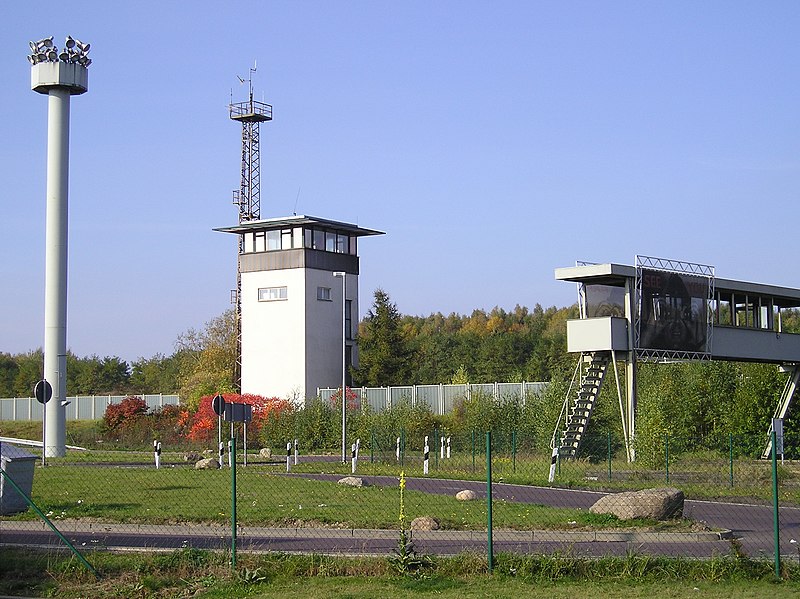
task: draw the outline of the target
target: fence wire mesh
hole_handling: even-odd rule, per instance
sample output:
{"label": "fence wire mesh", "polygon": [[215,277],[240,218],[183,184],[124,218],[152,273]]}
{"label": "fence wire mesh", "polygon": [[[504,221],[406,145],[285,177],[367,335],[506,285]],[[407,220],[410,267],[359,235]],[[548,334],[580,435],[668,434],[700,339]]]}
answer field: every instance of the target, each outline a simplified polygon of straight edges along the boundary
{"label": "fence wire mesh", "polygon": [[[291,435],[268,448],[250,438],[245,453],[243,429],[236,425],[235,485],[230,452],[211,443],[191,446],[162,444],[161,450],[105,450],[68,451],[66,457],[48,458],[46,467],[32,461],[31,499],[77,547],[151,549],[193,547],[231,551],[234,529],[239,550],[347,554],[391,555],[398,547],[401,530],[406,530],[417,552],[449,556],[463,551],[486,552],[491,543],[494,551],[551,554],[555,552],[594,557],[634,553],[704,558],[734,553],[770,559],[774,552],[775,511],[772,506],[772,462],[751,457],[760,441],[725,435],[700,439],[651,438],[637,446],[637,460],[629,463],[621,440],[611,432],[595,432],[573,460],[552,459],[548,441],[514,431],[493,431],[489,453],[485,431],[408,430],[404,427],[373,429],[348,439],[347,461],[343,464],[337,446],[322,449]],[[798,559],[800,466],[788,462],[778,466],[780,553]],[[24,545],[59,545],[59,541],[31,509],[7,514],[0,516],[0,543]],[[683,499],[651,492],[638,497],[621,493],[666,488],[680,490]],[[591,506],[602,499],[615,504],[616,515],[595,512]],[[11,491],[6,485],[0,491],[0,508],[8,504]],[[486,475],[489,464],[492,472],[490,513]],[[399,481],[402,473],[405,483],[402,507]],[[222,427],[223,439],[227,443],[231,429]],[[646,511],[665,507],[666,515]],[[116,439],[115,447],[126,446],[125,439]]]}

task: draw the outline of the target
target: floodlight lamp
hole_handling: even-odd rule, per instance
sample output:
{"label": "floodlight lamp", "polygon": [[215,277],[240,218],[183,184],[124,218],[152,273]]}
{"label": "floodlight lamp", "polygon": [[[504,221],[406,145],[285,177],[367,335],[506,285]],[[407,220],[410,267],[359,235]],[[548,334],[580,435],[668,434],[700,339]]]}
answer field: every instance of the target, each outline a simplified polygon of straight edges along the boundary
{"label": "floodlight lamp", "polygon": [[67,51],[66,50],[62,50],[62,51],[59,55],[59,59],[64,62],[67,62],[69,59],[69,55]]}
{"label": "floodlight lamp", "polygon": [[70,49],[74,47],[76,44],[75,40],[70,36],[66,36],[65,46]]}
{"label": "floodlight lamp", "polygon": [[37,64],[36,63],[36,61],[33,55],[28,55],[27,58],[29,62],[33,65]]}
{"label": "floodlight lamp", "polygon": [[30,40],[29,45],[33,53],[37,53],[38,49],[37,45],[35,42],[31,41]]}
{"label": "floodlight lamp", "polygon": [[53,61],[57,61],[58,57],[58,53],[54,50],[50,50],[47,52],[47,56],[48,60]]}
{"label": "floodlight lamp", "polygon": [[38,62],[43,62],[47,60],[47,56],[43,53],[38,53],[36,56],[37,63]]}
{"label": "floodlight lamp", "polygon": [[88,52],[90,48],[90,44],[88,43],[84,43],[79,40],[75,40],[75,42],[78,48],[83,52]]}
{"label": "floodlight lamp", "polygon": [[86,58],[85,61],[85,65],[83,66],[87,67],[91,65],[92,61],[90,58]]}
{"label": "floodlight lamp", "polygon": [[48,38],[41,39],[40,42],[44,47],[49,48],[53,46],[53,35]]}

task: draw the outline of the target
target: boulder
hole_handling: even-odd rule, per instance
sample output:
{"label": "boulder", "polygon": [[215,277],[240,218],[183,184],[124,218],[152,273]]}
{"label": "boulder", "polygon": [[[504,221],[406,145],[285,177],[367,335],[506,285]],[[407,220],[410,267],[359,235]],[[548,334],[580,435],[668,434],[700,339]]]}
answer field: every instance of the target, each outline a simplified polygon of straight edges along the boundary
{"label": "boulder", "polygon": [[201,453],[205,456],[213,456],[217,455],[218,451],[219,450],[210,449],[206,449]]}
{"label": "boulder", "polygon": [[428,516],[422,516],[414,519],[410,524],[410,530],[425,531],[437,530],[440,528],[440,524],[438,520],[432,517]]}
{"label": "boulder", "polygon": [[195,463],[202,459],[202,456],[195,452],[189,452],[183,455],[184,462],[185,461],[191,463]]}
{"label": "boulder", "polygon": [[367,486],[367,484],[362,478],[358,477],[349,476],[343,478],[338,481],[338,485],[339,484],[355,487],[360,487]]}
{"label": "boulder", "polygon": [[682,516],[684,504],[684,492],[674,488],[657,488],[631,492],[625,492],[606,495],[590,507],[590,512],[598,514],[611,514],[622,520],[638,518],[658,520],[665,520]]}
{"label": "boulder", "polygon": [[195,464],[195,469],[219,469],[220,465],[219,461],[215,458],[207,458],[199,460]]}
{"label": "boulder", "polygon": [[470,490],[463,490],[456,493],[455,498],[460,501],[469,501],[474,500],[478,498],[477,492]]}
{"label": "boulder", "polygon": [[262,458],[267,459],[271,459],[272,455],[271,449],[269,448],[261,448],[259,452],[259,456]]}

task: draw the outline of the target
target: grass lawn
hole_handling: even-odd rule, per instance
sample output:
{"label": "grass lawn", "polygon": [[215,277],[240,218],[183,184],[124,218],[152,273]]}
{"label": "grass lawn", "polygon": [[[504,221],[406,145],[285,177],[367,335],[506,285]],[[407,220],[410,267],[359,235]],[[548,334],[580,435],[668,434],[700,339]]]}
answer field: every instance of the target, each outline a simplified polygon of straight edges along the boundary
{"label": "grass lawn", "polygon": [[460,599],[484,597],[550,599],[577,599],[585,597],[640,598],[664,597],[669,598],[701,597],[705,599],[778,597],[800,597],[797,566],[786,569],[787,580],[772,582],[771,564],[723,558],[706,561],[651,559],[635,557],[580,561],[554,557],[524,558],[499,555],[494,575],[487,572],[485,560],[470,554],[435,561],[431,568],[415,576],[397,573],[384,558],[339,558],[274,554],[266,556],[242,555],[236,572],[232,571],[224,554],[187,550],[158,554],[119,554],[96,552],[88,556],[103,576],[97,580],[66,553],[0,548],[0,595],[26,596],[114,598],[157,598],[200,597],[210,599],[237,597],[261,598],[394,597],[437,597]]}
{"label": "grass lawn", "polygon": [[[52,520],[88,518],[121,523],[229,522],[231,505],[231,474],[229,469],[197,471],[187,466],[164,468],[127,467],[112,464],[101,466],[79,465],[54,465],[35,469],[33,500]],[[250,466],[237,469],[237,515],[240,525],[293,526],[300,522],[345,528],[398,528],[399,488],[375,486],[356,488],[340,485],[335,482],[283,476],[273,468]],[[529,503],[495,500],[493,504],[493,523],[496,528],[539,529],[618,528],[622,523],[613,517],[590,514],[586,510],[548,507]],[[422,515],[436,515],[443,529],[458,530],[485,530],[487,521],[486,501],[461,502],[452,496],[405,490],[405,511],[409,520]],[[654,521],[628,521],[625,526],[656,526]],[[36,515],[30,510],[16,519],[33,519]],[[680,522],[660,525],[674,530],[682,526]]]}

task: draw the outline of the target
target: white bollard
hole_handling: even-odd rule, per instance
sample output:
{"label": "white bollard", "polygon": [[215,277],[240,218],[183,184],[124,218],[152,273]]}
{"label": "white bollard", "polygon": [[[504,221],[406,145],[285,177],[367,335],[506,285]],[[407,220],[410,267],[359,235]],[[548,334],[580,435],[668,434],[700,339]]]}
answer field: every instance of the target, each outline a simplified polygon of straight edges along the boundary
{"label": "white bollard", "polygon": [[551,484],[554,480],[556,467],[559,452],[559,448],[555,447],[552,452],[551,462],[548,480]]}
{"label": "white bollard", "polygon": [[441,441],[440,446],[440,459],[444,459],[445,457],[445,438],[441,436],[440,441]]}
{"label": "white bollard", "polygon": [[400,461],[401,445],[401,438],[397,436],[396,441],[396,461],[398,462]]}
{"label": "white bollard", "polygon": [[429,455],[430,451],[429,444],[429,437],[425,435],[424,442],[423,470],[424,475],[428,475],[429,471]]}
{"label": "white bollard", "polygon": [[161,445],[161,443],[154,439],[154,453],[155,465],[156,469],[160,468]]}
{"label": "white bollard", "polygon": [[449,436],[447,437],[446,448],[446,458],[449,459],[451,458],[451,437]]}
{"label": "white bollard", "polygon": [[219,443],[219,467],[221,468],[223,463],[224,453],[224,444],[221,440]]}
{"label": "white bollard", "polygon": [[298,439],[294,439],[294,465],[298,465]]}
{"label": "white bollard", "polygon": [[357,457],[356,456],[356,445],[354,442],[351,446],[351,473],[355,474],[356,470]]}
{"label": "white bollard", "polygon": [[231,469],[233,466],[233,460],[235,457],[233,454],[233,441],[229,439],[228,444],[228,464]]}
{"label": "white bollard", "polygon": [[287,473],[290,472],[290,463],[292,444],[291,442],[287,442],[286,449],[286,469]]}

